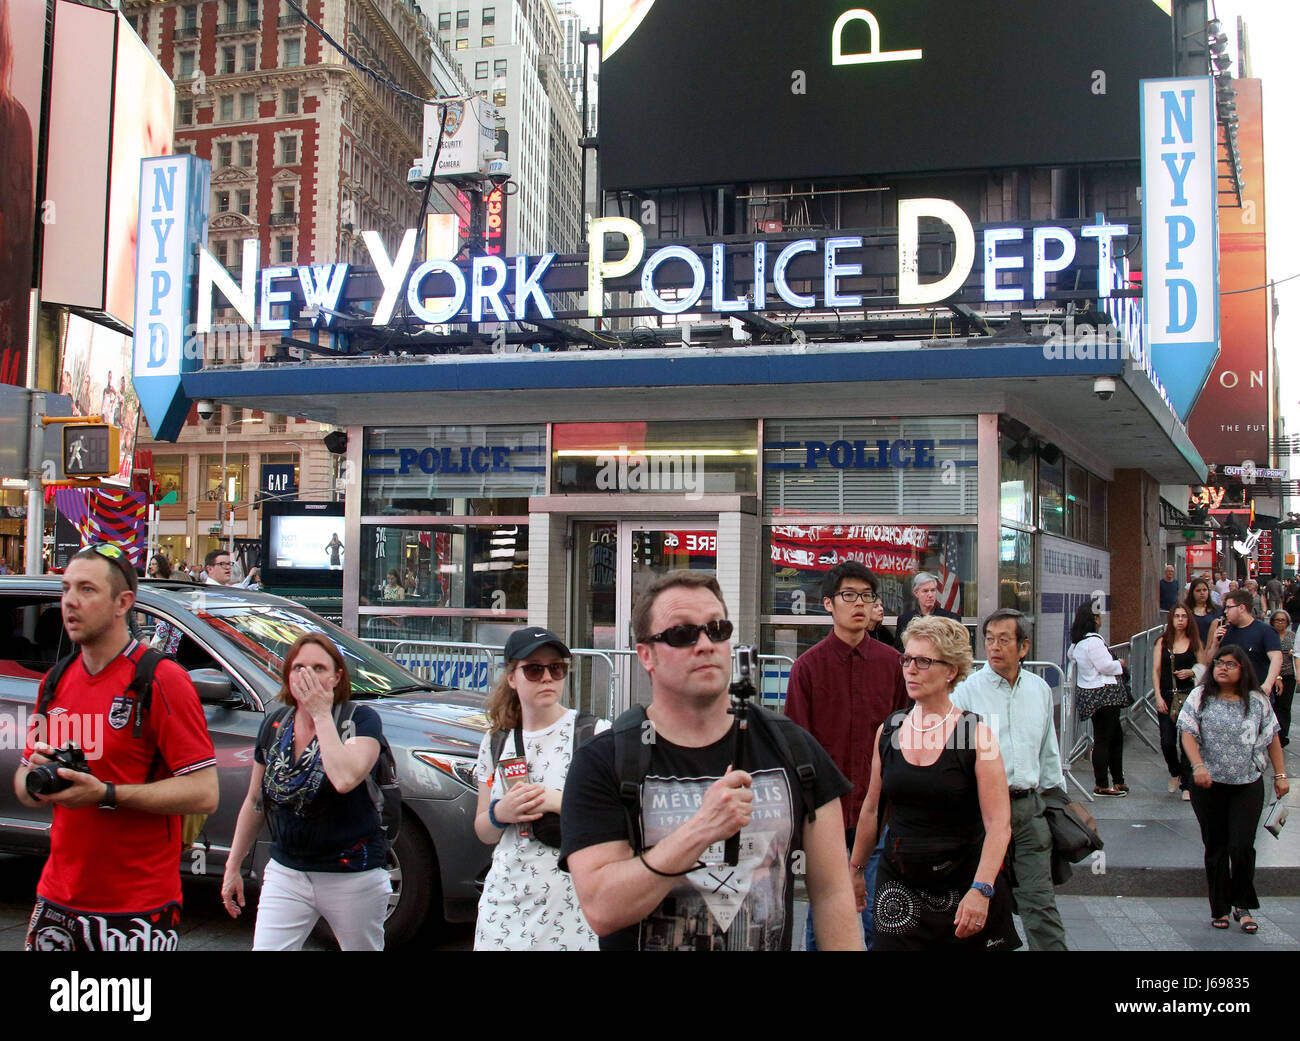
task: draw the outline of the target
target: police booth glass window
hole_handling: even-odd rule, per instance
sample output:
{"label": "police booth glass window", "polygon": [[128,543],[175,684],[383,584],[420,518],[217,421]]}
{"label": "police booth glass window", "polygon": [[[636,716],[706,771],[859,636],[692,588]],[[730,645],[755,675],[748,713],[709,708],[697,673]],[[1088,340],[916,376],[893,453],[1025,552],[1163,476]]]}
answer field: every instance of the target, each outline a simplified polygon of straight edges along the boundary
{"label": "police booth glass window", "polygon": [[857,560],[878,576],[885,625],[913,607],[912,578],[922,570],[937,577],[939,605],[968,617],[976,612],[977,433],[975,417],[830,420],[826,421],[767,421],[764,426],[763,460],[765,545],[762,613],[769,619],[763,630],[763,649],[795,657],[823,637],[830,620],[823,608],[820,587],[824,574],[841,561]]}
{"label": "police booth glass window", "polygon": [[444,425],[410,428],[376,428],[366,431],[362,469],[362,535],[360,615],[363,634],[372,639],[502,642],[509,629],[527,617],[528,496],[544,494],[547,432],[542,424],[490,426]]}

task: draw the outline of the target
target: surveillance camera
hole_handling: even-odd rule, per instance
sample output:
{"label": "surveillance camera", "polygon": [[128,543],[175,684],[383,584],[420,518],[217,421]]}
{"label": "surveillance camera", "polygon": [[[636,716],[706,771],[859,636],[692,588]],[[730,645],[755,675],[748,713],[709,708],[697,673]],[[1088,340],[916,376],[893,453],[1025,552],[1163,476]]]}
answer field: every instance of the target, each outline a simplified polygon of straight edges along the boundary
{"label": "surveillance camera", "polygon": [[218,410],[218,405],[214,401],[204,399],[197,402],[196,407],[199,417],[205,421],[211,420]]}
{"label": "surveillance camera", "polygon": [[428,167],[423,159],[417,159],[409,169],[407,175],[407,184],[410,189],[417,192],[421,192],[429,182],[430,178]]}
{"label": "surveillance camera", "polygon": [[1107,377],[1099,377],[1094,381],[1093,392],[1100,401],[1109,401],[1114,395],[1116,388],[1116,382],[1113,378]]}
{"label": "surveillance camera", "polygon": [[511,166],[509,160],[503,153],[493,152],[485,155],[485,174],[494,185],[499,186],[510,180],[511,176]]}

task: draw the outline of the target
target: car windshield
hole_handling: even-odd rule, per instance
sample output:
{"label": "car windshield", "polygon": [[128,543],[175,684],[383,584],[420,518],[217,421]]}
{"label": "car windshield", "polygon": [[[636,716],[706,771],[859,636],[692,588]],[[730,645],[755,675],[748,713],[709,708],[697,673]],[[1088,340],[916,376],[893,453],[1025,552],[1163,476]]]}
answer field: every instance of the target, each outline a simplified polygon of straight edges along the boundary
{"label": "car windshield", "polygon": [[296,639],[309,632],[322,633],[334,643],[346,662],[354,697],[376,697],[398,689],[424,685],[421,680],[346,632],[312,615],[276,605],[248,604],[237,607],[218,607],[198,611],[199,617],[246,652],[249,657],[278,684],[281,677],[284,655]]}

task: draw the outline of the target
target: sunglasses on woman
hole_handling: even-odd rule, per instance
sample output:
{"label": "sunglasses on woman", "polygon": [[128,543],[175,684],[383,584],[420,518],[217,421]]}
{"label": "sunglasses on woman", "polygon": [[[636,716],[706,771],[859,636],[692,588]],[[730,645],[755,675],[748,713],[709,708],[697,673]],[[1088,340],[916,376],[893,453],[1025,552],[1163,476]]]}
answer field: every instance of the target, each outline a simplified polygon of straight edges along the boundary
{"label": "sunglasses on woman", "polygon": [[519,667],[527,680],[531,682],[539,682],[547,671],[553,680],[563,680],[567,675],[570,664],[566,661],[557,661],[545,664],[529,662],[521,664]]}
{"label": "sunglasses on woman", "polygon": [[686,648],[696,644],[701,633],[705,633],[711,642],[718,643],[729,640],[735,628],[730,620],[723,619],[711,621],[702,625],[683,623],[668,628],[659,633],[647,637],[644,642],[662,642],[673,648]]}

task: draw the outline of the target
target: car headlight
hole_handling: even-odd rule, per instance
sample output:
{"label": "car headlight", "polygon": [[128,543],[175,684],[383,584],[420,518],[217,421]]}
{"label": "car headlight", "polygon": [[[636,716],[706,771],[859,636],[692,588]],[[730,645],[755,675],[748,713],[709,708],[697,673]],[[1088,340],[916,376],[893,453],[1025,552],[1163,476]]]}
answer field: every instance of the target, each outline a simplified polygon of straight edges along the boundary
{"label": "car headlight", "polygon": [[445,754],[429,750],[412,750],[412,755],[421,762],[436,769],[471,790],[478,791],[478,782],[475,774],[477,762],[474,758]]}

